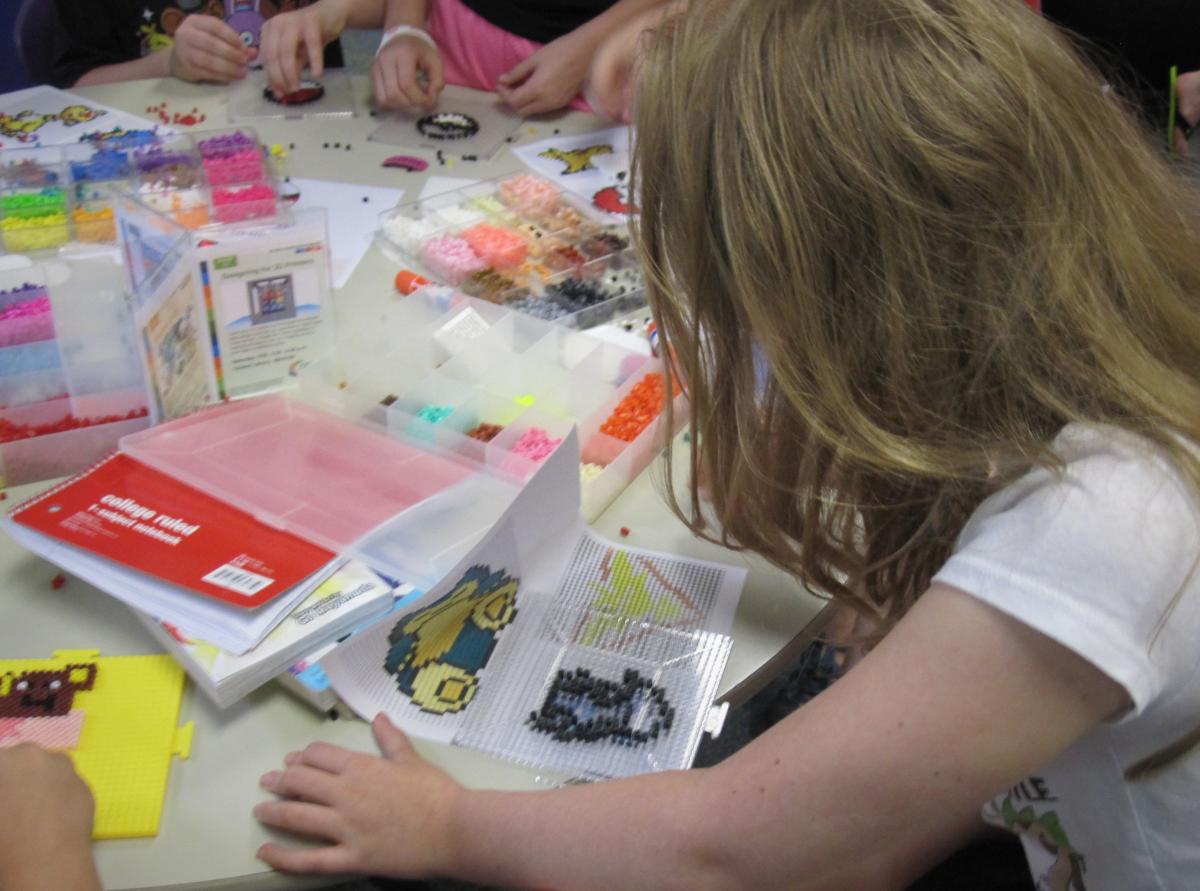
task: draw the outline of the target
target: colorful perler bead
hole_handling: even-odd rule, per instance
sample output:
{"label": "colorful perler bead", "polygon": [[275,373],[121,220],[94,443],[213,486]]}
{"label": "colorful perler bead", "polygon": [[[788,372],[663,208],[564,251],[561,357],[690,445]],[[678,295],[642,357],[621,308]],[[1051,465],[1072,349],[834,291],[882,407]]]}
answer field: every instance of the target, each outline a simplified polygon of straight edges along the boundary
{"label": "colorful perler bead", "polygon": [[665,392],[663,375],[659,372],[651,372],[635,385],[600,427],[601,432],[626,442],[632,442],[646,429],[661,412],[664,406]]}
{"label": "colorful perler bead", "polygon": [[588,462],[581,464],[580,472],[581,481],[585,483],[591,482],[601,475],[606,468],[602,465],[596,463]]}
{"label": "colorful perler bead", "polygon": [[441,227],[437,222],[426,219],[417,219],[401,216],[392,216],[384,221],[382,228],[386,237],[408,255],[418,255],[422,242],[433,236]]}
{"label": "colorful perler bead", "polygon": [[450,236],[443,236],[430,239],[422,243],[420,251],[423,262],[437,278],[447,283],[457,286],[470,275],[487,267],[487,263],[475,253],[469,244],[461,238]]}
{"label": "colorful perler bead", "polygon": [[502,425],[488,423],[484,422],[467,432],[467,436],[482,442],[491,442],[503,429]]}
{"label": "colorful perler bead", "polygon": [[262,182],[241,186],[227,186],[212,189],[213,214],[218,222],[227,223],[269,217],[275,213],[276,197],[274,189],[267,183]]}
{"label": "colorful perler bead", "polygon": [[549,181],[527,174],[520,174],[503,180],[499,185],[497,192],[503,202],[524,214],[532,216],[548,216],[558,208],[561,201],[561,190]]}
{"label": "colorful perler bead", "polygon": [[550,437],[546,430],[538,427],[531,427],[522,434],[510,449],[511,453],[528,459],[535,462],[539,462],[547,458],[562,441],[562,439]]}
{"label": "colorful perler bead", "polygon": [[509,229],[485,223],[482,223],[462,231],[461,237],[477,255],[493,267],[500,269],[509,269],[519,266],[525,259],[528,254],[528,245],[521,236]]}
{"label": "colorful perler bead", "polygon": [[83,242],[113,242],[117,240],[115,220],[112,209],[108,207],[102,207],[98,210],[90,211],[84,208],[78,207],[73,210],[71,215],[77,239]]}
{"label": "colorful perler bead", "polygon": [[453,406],[443,405],[427,404],[418,410],[416,417],[431,424],[439,424],[453,414],[454,410]]}

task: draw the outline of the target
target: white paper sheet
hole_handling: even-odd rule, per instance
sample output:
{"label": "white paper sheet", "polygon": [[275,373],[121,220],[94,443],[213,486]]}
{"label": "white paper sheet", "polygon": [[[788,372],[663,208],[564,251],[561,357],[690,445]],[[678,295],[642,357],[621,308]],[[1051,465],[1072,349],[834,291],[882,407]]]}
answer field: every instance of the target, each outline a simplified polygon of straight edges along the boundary
{"label": "white paper sheet", "polygon": [[117,130],[155,130],[161,135],[171,135],[174,131],[153,122],[101,104],[79,95],[43,85],[0,95],[0,150],[41,145],[54,145],[78,142],[87,134],[110,134]]}
{"label": "white paper sheet", "polygon": [[581,199],[596,218],[606,221],[621,222],[627,215],[618,208],[630,203],[628,188],[628,173],[630,165],[630,128],[622,126],[582,134],[558,136],[512,149],[514,154],[534,172],[551,180]]}
{"label": "white paper sheet", "polygon": [[289,183],[300,191],[296,208],[322,208],[326,209],[331,254],[333,286],[340,289],[345,285],[372,242],[379,225],[379,214],[395,206],[404,195],[404,189],[355,185],[314,179],[292,178]]}

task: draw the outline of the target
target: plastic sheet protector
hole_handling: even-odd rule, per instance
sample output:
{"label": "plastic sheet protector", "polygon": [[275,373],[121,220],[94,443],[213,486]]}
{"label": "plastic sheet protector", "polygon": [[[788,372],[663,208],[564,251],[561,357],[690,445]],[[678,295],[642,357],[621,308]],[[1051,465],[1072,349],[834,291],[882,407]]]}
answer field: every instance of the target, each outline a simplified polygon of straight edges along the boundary
{"label": "plastic sheet protector", "polygon": [[581,778],[601,779],[690,766],[699,744],[729,652],[732,617],[745,580],[744,569],[624,547],[593,535],[578,518],[578,488],[570,478],[579,457],[573,440],[546,463],[487,536],[440,583],[398,617],[392,615],[349,641],[321,662],[338,695],[365,718],[382,711],[407,732],[433,740],[470,747],[525,764]]}
{"label": "plastic sheet protector", "polygon": [[433,583],[448,566],[442,554],[477,541],[515,494],[516,482],[463,459],[389,435],[366,422],[358,423],[284,395],[270,395],[214,407],[122,439],[121,449],[131,457],[276,526],[345,556],[355,556],[382,573],[417,584]]}

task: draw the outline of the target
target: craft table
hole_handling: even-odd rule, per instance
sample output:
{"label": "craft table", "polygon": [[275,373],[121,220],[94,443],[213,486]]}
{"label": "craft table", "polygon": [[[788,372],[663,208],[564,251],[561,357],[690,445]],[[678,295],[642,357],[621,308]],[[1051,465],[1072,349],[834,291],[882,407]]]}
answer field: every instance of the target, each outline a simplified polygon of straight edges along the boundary
{"label": "craft table", "polygon": [[[329,721],[273,683],[227,710],[219,711],[191,688],[185,694],[182,718],[196,723],[191,759],[173,764],[159,837],[96,843],[95,852],[105,889],[187,889],[319,887],[329,880],[290,878],[270,872],[254,855],[268,834],[251,816],[252,805],[266,798],[256,783],[261,773],[279,766],[285,754],[318,739],[373,752],[368,724],[351,720]],[[793,580],[762,562],[696,540],[668,510],[655,488],[662,467],[657,463],[634,482],[594,525],[601,534],[632,545],[747,566],[750,574],[734,623],[732,653],[721,684],[722,698],[743,700],[819,628],[822,601],[802,591]],[[125,606],[76,579],[55,590],[50,583],[58,571],[0,535],[0,653],[6,657],[43,657],[59,649],[96,648],[106,655],[143,654],[160,650]],[[377,120],[367,114],[367,79],[355,78],[357,118],[254,123],[264,143],[291,146],[287,162],[290,175],[406,189],[405,200],[415,200],[429,175],[486,178],[524,169],[507,149],[491,161],[438,166],[432,152],[412,151],[366,141]],[[173,112],[195,109],[207,119],[193,130],[228,127],[224,90],[169,80],[153,80],[81,89],[78,93],[138,116],[165,101]],[[467,749],[416,742],[417,749],[469,786],[527,790],[559,780]],[[337,296],[338,318],[349,318],[374,302],[397,299],[390,286],[397,266],[373,247]],[[570,113],[529,123],[518,132],[518,143],[607,126],[589,115]],[[428,157],[432,167],[424,174],[381,167],[384,158],[399,153]],[[9,506],[46,487],[42,483],[8,490]],[[336,141],[351,149],[322,148]],[[622,526],[631,532],[621,540]]]}

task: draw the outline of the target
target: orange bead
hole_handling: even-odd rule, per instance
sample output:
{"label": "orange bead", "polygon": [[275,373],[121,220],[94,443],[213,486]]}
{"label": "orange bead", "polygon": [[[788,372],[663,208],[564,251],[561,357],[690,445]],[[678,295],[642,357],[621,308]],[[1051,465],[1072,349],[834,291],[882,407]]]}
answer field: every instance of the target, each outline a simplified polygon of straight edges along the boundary
{"label": "orange bead", "polygon": [[404,295],[410,295],[423,286],[430,284],[429,280],[418,274],[409,270],[400,270],[395,277],[394,284],[396,291]]}

